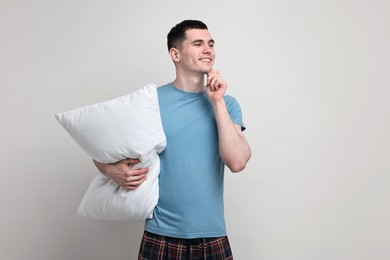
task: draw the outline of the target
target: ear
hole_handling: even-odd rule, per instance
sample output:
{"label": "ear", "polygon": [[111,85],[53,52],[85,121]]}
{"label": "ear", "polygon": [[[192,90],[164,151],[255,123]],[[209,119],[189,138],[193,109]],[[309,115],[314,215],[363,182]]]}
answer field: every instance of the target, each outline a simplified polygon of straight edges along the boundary
{"label": "ear", "polygon": [[171,48],[169,52],[172,60],[175,62],[179,62],[180,60],[180,52],[179,50],[175,48]]}

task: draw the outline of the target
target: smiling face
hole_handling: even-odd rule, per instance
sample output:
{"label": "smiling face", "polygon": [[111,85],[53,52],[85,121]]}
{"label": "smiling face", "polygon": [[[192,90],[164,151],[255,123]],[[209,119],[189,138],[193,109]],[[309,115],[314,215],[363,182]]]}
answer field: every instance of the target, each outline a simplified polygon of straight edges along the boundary
{"label": "smiling face", "polygon": [[177,67],[184,71],[188,73],[194,73],[205,74],[209,72],[213,67],[215,57],[214,46],[214,42],[209,31],[204,29],[191,29],[186,31],[186,36],[180,47],[178,49],[172,48],[170,52],[171,52],[171,56],[175,63]]}

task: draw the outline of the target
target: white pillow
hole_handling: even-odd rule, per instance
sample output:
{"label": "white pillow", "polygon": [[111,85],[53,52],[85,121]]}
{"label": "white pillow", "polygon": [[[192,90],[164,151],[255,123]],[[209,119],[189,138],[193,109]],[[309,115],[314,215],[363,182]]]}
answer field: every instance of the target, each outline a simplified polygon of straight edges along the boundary
{"label": "white pillow", "polygon": [[160,170],[160,163],[158,154],[165,150],[166,140],[160,116],[156,85],[149,84],[126,95],[100,103],[93,104],[54,115],[70,135],[87,154],[96,160],[103,163],[114,163],[127,158],[139,158],[140,162],[136,167],[148,167],[149,171],[146,181],[135,190],[127,190],[120,187],[113,181],[100,172],[95,176],[87,190],[78,210],[78,215],[88,217],[110,220],[144,220],[152,217],[153,210],[157,203],[159,191],[158,186],[158,178]]}

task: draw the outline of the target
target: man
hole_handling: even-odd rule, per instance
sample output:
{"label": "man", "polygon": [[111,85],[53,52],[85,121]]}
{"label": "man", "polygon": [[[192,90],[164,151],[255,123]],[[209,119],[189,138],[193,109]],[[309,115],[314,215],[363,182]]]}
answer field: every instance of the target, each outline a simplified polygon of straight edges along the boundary
{"label": "man", "polygon": [[[160,154],[161,170],[159,179],[160,191],[158,204],[154,211],[153,218],[146,221],[144,234],[139,251],[139,259],[233,259],[225,228],[223,200],[223,181],[225,164],[232,172],[238,172],[244,169],[251,155],[250,148],[242,132],[245,128],[239,105],[233,97],[225,95],[227,84],[220,76],[218,70],[212,69],[215,58],[214,41],[206,25],[202,22],[194,20],[185,20],[172,28],[168,35],[168,50],[176,69],[176,77],[173,82],[158,88],[158,96],[162,122],[167,139],[166,149]],[[129,167],[139,161],[135,159],[127,159],[115,164],[107,165],[95,162],[96,167],[124,188],[135,189],[145,181],[147,173],[146,168],[136,170]]]}

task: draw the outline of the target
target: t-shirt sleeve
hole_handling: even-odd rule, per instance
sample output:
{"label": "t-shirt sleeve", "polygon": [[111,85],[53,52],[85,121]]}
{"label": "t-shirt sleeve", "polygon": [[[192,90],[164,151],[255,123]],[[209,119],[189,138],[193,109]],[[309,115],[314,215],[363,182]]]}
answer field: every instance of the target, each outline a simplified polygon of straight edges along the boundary
{"label": "t-shirt sleeve", "polygon": [[229,114],[234,124],[240,125],[243,132],[246,128],[246,127],[243,121],[243,118],[241,108],[238,102],[234,97],[227,95],[224,98],[226,103]]}

